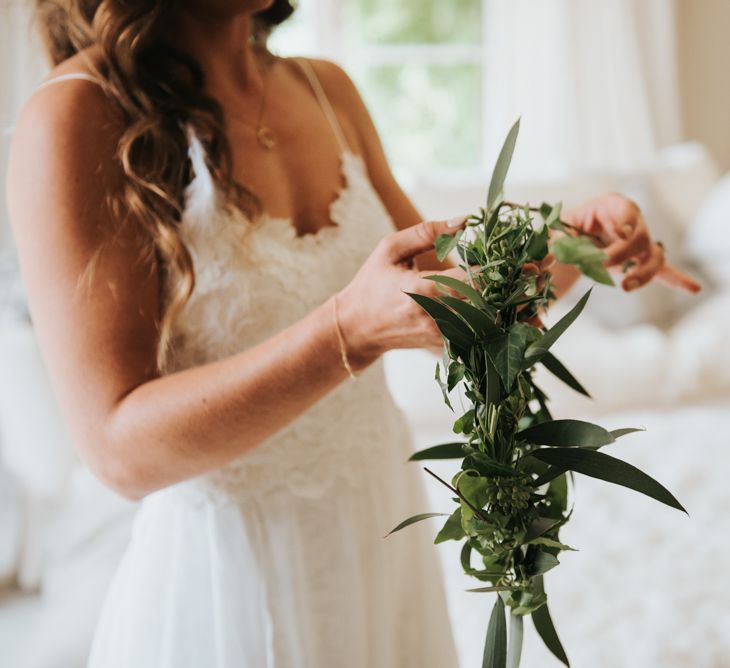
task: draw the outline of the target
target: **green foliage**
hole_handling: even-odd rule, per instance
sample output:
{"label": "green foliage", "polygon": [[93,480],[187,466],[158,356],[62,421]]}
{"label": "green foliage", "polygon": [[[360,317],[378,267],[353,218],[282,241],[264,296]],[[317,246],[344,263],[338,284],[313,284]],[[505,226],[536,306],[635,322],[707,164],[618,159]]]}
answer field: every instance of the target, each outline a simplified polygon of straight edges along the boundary
{"label": "green foliage", "polygon": [[[560,220],[561,206],[545,204],[538,208],[504,201],[503,190],[520,123],[514,124],[496,163],[485,208],[468,218],[463,235],[439,238],[435,245],[441,257],[456,248],[469,283],[450,278],[431,276],[445,293],[436,298],[409,295],[436,321],[445,341],[443,376],[437,363],[436,378],[450,407],[449,393],[460,386],[469,403],[454,422],[453,432],[460,435],[458,442],[437,445],[412,455],[411,460],[461,459],[461,468],[447,485],[456,505],[434,541],[462,540],[461,563],[464,572],[485,584],[469,591],[498,594],[486,635],[483,666],[519,666],[522,641],[522,617],[531,614],[537,630],[552,653],[567,665],[567,658],[551,621],[542,576],[560,564],[559,553],[574,549],[560,541],[559,530],[568,520],[568,477],[576,472],[633,489],[675,508],[685,510],[668,490],[642,471],[599,450],[637,429],[607,430],[598,425],[575,419],[552,419],[544,394],[532,378],[538,363],[578,393],[589,393],[549,350],[585,309],[591,289],[550,330],[536,325],[536,316],[547,309],[554,297],[548,274],[540,279],[532,272],[523,271],[526,263],[539,263],[550,251],[598,282],[608,283],[603,254],[590,237],[581,235]],[[393,531],[434,515],[427,513],[407,519]],[[510,637],[508,650],[505,611],[510,615]],[[482,562],[474,566],[474,555]]]}
{"label": "green foliage", "polygon": [[505,617],[505,606],[500,596],[498,595],[489,620],[484,650],[482,668],[506,668],[507,650],[507,633]]}
{"label": "green foliage", "polygon": [[603,263],[607,259],[607,255],[593,244],[590,238],[583,236],[563,236],[555,241],[552,245],[552,251],[558,261],[564,263],[577,265],[583,273],[597,282],[611,286],[615,284]]}

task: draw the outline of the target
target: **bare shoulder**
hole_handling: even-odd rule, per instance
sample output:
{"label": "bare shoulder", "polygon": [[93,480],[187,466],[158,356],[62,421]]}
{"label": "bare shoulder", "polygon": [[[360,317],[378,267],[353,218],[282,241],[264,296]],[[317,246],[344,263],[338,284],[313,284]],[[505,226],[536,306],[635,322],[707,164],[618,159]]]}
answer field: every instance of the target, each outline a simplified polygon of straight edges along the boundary
{"label": "bare shoulder", "polygon": [[[120,114],[100,85],[87,79],[67,78],[36,89],[26,102],[19,115],[14,132],[13,145],[23,153],[28,150],[51,151],[55,148],[72,149],[68,157],[73,158],[73,149],[89,149],[101,152],[113,145],[112,136],[121,133],[123,127]],[[96,75],[89,65],[89,57],[82,52],[53,69],[44,80],[45,82],[72,74]]]}
{"label": "bare shoulder", "polygon": [[347,72],[339,65],[331,61],[323,59],[308,58],[307,60],[314,70],[329,100],[336,106],[354,113],[361,111],[364,106],[357,87]]}
{"label": "bare shoulder", "polygon": [[[118,175],[119,169],[115,159],[117,143],[124,127],[120,113],[100,85],[87,80],[70,79],[37,89],[29,98],[19,114],[13,134],[10,152],[7,187],[11,205],[25,195],[42,192],[46,196],[61,197],[73,190],[93,183],[110,185],[112,179]],[[82,61],[74,63],[67,61],[50,73],[46,80],[65,74],[80,72],[91,74],[89,70],[83,68]],[[29,188],[31,183],[47,188]]]}

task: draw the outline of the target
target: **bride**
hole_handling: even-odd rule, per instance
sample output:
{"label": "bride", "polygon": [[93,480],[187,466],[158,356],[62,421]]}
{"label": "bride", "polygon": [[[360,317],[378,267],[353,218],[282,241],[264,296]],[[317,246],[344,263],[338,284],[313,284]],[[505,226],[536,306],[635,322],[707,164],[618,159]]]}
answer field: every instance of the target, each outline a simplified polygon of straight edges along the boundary
{"label": "bride", "polygon": [[[84,461],[98,478],[122,496],[140,501],[129,543],[106,595],[87,664],[92,668],[198,668],[449,667],[458,665],[436,555],[426,526],[382,540],[389,527],[426,506],[420,471],[403,464],[413,448],[403,415],[393,402],[385,382],[381,355],[395,348],[442,348],[442,339],[430,319],[403,291],[433,295],[435,286],[421,276],[436,271],[459,277],[461,269],[437,261],[431,249],[437,234],[456,232],[464,219],[424,222],[393,178],[367,110],[345,72],[327,61],[274,57],[265,47],[266,34],[292,11],[286,1],[38,0],[38,18],[55,68],[23,109],[14,137],[8,182],[11,217],[35,328],[65,419]],[[568,221],[603,238],[611,266],[634,260],[621,285],[628,291],[658,277],[679,288],[696,291],[696,283],[666,264],[661,244],[652,243],[639,210],[631,201],[611,193],[565,214]],[[573,269],[555,264],[552,271],[562,292],[576,279]]]}

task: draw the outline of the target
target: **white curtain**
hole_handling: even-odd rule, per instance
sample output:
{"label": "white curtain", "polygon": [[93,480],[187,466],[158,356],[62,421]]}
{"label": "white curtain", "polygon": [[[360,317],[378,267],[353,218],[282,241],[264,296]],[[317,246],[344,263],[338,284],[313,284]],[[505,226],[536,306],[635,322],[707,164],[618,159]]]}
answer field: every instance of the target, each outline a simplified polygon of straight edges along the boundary
{"label": "white curtain", "polygon": [[0,92],[0,172],[0,251],[10,246],[10,236],[7,218],[5,190],[5,178],[10,136],[17,114],[25,101],[40,81],[47,69],[31,20],[33,3],[29,0],[0,0]]}
{"label": "white curtain", "polygon": [[487,0],[486,73],[487,135],[491,144],[489,153],[495,155],[510,124],[522,115],[521,135],[513,175],[525,177],[553,175],[559,177],[586,171],[622,171],[638,167],[650,160],[658,148],[680,140],[681,132],[677,77],[674,0]]}

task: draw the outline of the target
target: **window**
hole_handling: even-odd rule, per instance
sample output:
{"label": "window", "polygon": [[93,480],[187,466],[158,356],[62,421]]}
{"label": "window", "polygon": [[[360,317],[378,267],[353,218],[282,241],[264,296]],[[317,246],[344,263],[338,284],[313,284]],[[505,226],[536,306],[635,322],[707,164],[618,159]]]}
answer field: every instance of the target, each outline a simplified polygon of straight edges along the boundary
{"label": "window", "polygon": [[450,176],[481,171],[485,164],[484,116],[484,0],[376,0],[301,0],[296,15],[273,35],[272,48],[282,54],[305,53],[333,59],[344,66],[358,85],[378,128],[391,164],[401,177],[424,174]]}

